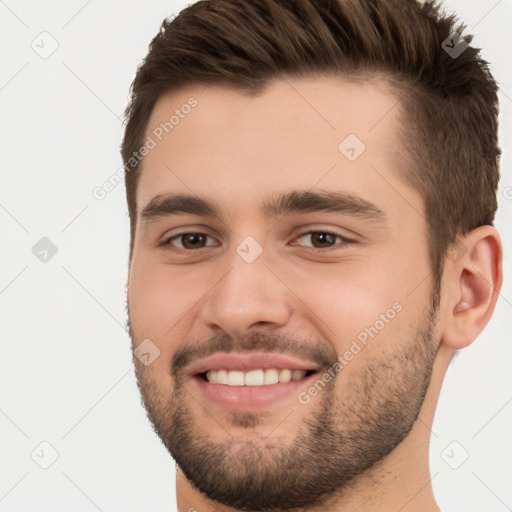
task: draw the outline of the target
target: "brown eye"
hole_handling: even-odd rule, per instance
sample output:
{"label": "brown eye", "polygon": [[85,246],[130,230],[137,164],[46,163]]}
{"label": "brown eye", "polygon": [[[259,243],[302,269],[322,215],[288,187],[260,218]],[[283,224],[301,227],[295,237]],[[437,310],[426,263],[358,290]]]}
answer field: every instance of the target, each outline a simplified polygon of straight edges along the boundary
{"label": "brown eye", "polygon": [[319,244],[320,248],[325,247],[326,243],[330,247],[334,244],[337,236],[331,233],[313,232],[311,235],[311,239],[314,246],[318,246],[314,244]]}
{"label": "brown eye", "polygon": [[212,237],[204,233],[180,233],[182,234],[175,235],[169,238],[164,242],[163,246],[174,246],[181,249],[191,250],[203,248],[207,246],[207,239]]}
{"label": "brown eye", "polygon": [[297,239],[299,239],[307,237],[311,240],[311,244],[305,245],[305,247],[311,247],[317,249],[329,249],[335,247],[337,238],[341,241],[341,245],[351,242],[349,240],[340,235],[336,233],[320,231],[310,231],[299,236]]}

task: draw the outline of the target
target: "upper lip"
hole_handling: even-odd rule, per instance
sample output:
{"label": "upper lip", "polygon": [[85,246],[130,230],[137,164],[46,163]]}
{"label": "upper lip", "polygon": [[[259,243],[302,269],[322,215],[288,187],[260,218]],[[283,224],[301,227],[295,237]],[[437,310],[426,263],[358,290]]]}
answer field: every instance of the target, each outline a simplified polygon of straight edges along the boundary
{"label": "upper lip", "polygon": [[191,375],[197,375],[209,371],[228,370],[249,371],[259,369],[275,369],[279,370],[283,369],[313,371],[317,371],[318,367],[315,363],[298,359],[292,357],[279,354],[265,353],[249,353],[219,353],[209,357],[205,358],[190,366],[188,373]]}

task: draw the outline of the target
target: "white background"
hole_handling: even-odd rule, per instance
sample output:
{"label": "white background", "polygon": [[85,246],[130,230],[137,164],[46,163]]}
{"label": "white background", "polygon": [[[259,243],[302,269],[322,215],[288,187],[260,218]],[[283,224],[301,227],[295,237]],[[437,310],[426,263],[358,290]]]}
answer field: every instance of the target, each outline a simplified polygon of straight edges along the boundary
{"label": "white background", "polygon": [[[129,229],[124,184],[120,184],[101,201],[94,198],[91,190],[105,182],[122,164],[119,151],[122,134],[122,115],[133,76],[163,18],[181,10],[185,1],[33,1],[0,0],[0,145],[1,172],[0,203],[1,246],[0,259],[1,356],[0,361],[0,511],[175,511],[174,463],[149,426],[136,387],[125,324],[125,285],[127,276]],[[500,85],[502,170],[496,226],[502,234],[505,251],[505,283],[493,319],[477,341],[461,353],[449,369],[434,422],[430,457],[434,490],[443,511],[512,511],[512,353],[511,346],[512,284],[509,276],[512,235],[511,186],[512,85],[510,64],[512,0],[450,0],[444,4],[467,23]],[[35,257],[31,248],[44,236],[57,246],[58,253],[45,264]],[[35,448],[41,463],[50,462],[51,449],[38,446],[46,440],[60,455],[54,464],[43,470],[30,456]],[[30,47],[43,37],[46,50],[58,42],[58,50],[45,60]],[[440,455],[447,446],[452,459],[461,461],[466,450],[470,457],[457,469],[450,468]]]}

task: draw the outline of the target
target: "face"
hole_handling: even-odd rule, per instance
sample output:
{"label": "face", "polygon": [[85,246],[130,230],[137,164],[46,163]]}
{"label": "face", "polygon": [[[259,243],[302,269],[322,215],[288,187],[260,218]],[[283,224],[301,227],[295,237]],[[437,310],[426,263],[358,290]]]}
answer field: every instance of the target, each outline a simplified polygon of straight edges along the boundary
{"label": "face", "polygon": [[[253,97],[223,87],[189,88],[160,97],[153,111],[145,134],[155,142],[145,156],[137,192],[138,216],[128,286],[129,331],[140,358],[134,357],[139,386],[151,423],[189,481],[209,498],[232,507],[254,510],[285,509],[323,503],[388,455],[406,437],[420,411],[439,344],[436,315],[437,298],[433,294],[422,196],[399,177],[401,109],[383,83],[348,83],[334,78],[304,78],[274,82],[263,94]],[[173,128],[161,129],[174,113]]]}

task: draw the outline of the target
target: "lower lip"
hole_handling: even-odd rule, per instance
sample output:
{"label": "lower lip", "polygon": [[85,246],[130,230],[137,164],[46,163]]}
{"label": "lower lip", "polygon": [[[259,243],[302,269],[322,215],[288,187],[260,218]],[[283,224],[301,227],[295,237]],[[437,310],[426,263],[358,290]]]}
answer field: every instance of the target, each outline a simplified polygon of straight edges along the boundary
{"label": "lower lip", "polygon": [[259,386],[231,386],[223,384],[209,383],[197,375],[193,379],[208,400],[218,405],[224,409],[233,410],[254,409],[267,407],[280,401],[292,395],[297,395],[299,389],[311,380],[316,374],[293,381]]}

